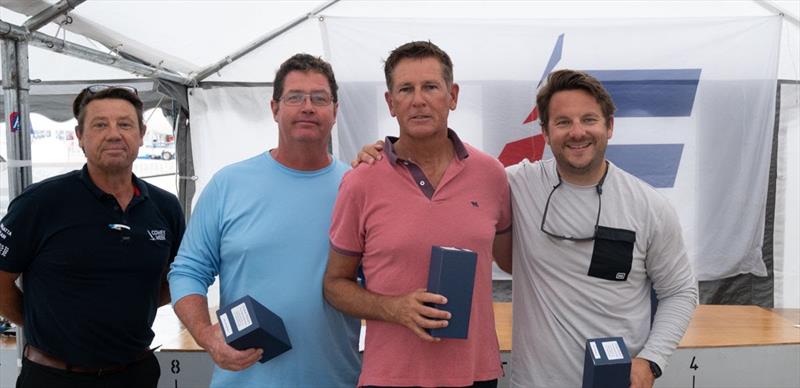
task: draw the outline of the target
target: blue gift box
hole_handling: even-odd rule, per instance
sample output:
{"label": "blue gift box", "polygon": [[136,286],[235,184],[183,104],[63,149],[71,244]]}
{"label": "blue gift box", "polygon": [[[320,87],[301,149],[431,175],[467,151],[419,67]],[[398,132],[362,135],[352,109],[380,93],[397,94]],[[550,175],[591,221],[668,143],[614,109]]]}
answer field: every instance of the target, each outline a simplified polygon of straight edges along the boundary
{"label": "blue gift box", "polygon": [[628,388],[630,384],[630,379],[631,359],[623,338],[619,337],[606,337],[602,338],[587,339],[586,343],[585,354],[585,361],[583,375],[583,388]]}
{"label": "blue gift box", "polygon": [[227,344],[238,350],[243,350],[251,348],[261,348],[264,352],[259,362],[264,363],[269,360],[276,357],[292,348],[285,326],[282,319],[250,296],[245,296],[216,311],[220,325]]}
{"label": "blue gift box", "polygon": [[451,317],[446,328],[432,329],[428,331],[433,337],[466,339],[468,334],[477,259],[477,254],[472,251],[463,249],[433,246],[431,256],[427,290],[432,293],[441,294],[447,298],[448,303],[442,305],[432,304],[433,307],[450,312]]}

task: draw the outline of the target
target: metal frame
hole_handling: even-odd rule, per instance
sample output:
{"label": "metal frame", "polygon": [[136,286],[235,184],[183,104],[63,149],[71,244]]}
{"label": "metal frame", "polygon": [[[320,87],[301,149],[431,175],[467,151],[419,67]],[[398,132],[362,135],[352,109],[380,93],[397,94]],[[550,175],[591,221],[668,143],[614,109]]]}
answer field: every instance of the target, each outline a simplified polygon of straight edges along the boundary
{"label": "metal frame", "polygon": [[[8,163],[9,199],[16,197],[32,182],[32,177],[30,133],[30,122],[28,96],[29,96],[28,51],[27,42],[8,39],[3,39],[0,45],[0,49],[2,57],[2,86],[4,94],[4,108],[7,116],[5,120]],[[17,326],[17,359],[22,359],[25,346],[23,328]],[[16,282],[20,288],[23,280],[21,274]],[[11,116],[16,116],[16,122],[12,122]]]}
{"label": "metal frame", "polygon": [[132,61],[119,56],[101,52],[97,50],[73,43],[39,32],[29,32],[24,28],[0,20],[0,38],[21,41],[25,41],[34,46],[81,59],[100,64],[118,68],[140,76],[165,79],[185,85],[193,84],[191,80],[177,73],[167,70]]}
{"label": "metal frame", "polygon": [[195,84],[207,78],[221,69],[245,55],[288,31],[310,18],[314,17],[326,9],[338,2],[340,0],[331,0],[318,7],[306,14],[297,18],[259,38],[253,42],[231,54],[225,57],[216,63],[200,71],[193,79]]}
{"label": "metal frame", "polygon": [[783,17],[787,21],[795,25],[796,26],[800,27],[800,19],[797,17],[787,13],[784,9],[770,0],[753,0],[756,4],[769,11],[779,15]]}
{"label": "metal frame", "polygon": [[42,27],[51,21],[75,8],[87,0],[62,0],[57,3],[47,8],[25,21],[22,27],[29,31],[35,31]]}

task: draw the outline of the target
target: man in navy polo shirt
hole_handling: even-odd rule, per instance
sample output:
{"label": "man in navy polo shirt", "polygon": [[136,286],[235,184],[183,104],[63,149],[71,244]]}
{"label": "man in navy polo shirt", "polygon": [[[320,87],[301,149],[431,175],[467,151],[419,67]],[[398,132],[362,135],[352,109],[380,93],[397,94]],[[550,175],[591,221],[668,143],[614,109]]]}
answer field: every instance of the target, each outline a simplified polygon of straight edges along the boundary
{"label": "man in navy polo shirt", "polygon": [[[8,212],[0,224],[0,315],[25,328],[26,349],[16,387],[155,387],[160,375],[158,363],[149,347],[154,335],[151,329],[157,308],[171,300],[165,272],[177,251],[184,229],[184,219],[177,197],[137,178],[131,171],[146,129],[143,122],[142,103],[134,88],[98,85],[82,90],[72,106],[77,121],[76,134],[87,160],[84,169],[53,177],[30,186],[10,203]],[[21,291],[14,282],[21,275],[25,275]]]}

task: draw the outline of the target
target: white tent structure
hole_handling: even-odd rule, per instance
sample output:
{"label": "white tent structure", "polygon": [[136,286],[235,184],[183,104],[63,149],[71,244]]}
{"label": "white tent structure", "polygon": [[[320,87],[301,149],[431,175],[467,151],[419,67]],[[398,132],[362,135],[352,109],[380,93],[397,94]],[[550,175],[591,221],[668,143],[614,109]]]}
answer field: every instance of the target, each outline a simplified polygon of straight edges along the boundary
{"label": "white tent structure", "polygon": [[[268,108],[275,69],[288,56],[301,51],[323,56],[333,64],[341,87],[338,129],[334,132],[333,151],[340,159],[349,160],[359,145],[373,141],[395,128],[382,105],[381,58],[399,43],[414,39],[429,39],[441,45],[454,58],[456,82],[462,82],[462,99],[452,123],[473,144],[499,157],[511,141],[538,133],[535,123],[523,123],[540,77],[554,66],[592,70],[608,84],[689,85],[690,100],[686,113],[664,113],[669,124],[644,122],[647,112],[632,110],[626,125],[652,128],[647,134],[661,143],[680,144],[681,167],[662,191],[678,208],[695,265],[700,275],[703,301],[799,308],[800,304],[800,159],[800,4],[796,1],[319,1],[88,1],[0,0],[0,36],[5,40],[4,51],[30,57],[17,85],[3,73],[6,113],[18,110],[8,100],[21,95],[31,110],[59,120],[68,120],[70,99],[87,83],[135,83],[149,107],[160,106],[174,122],[178,140],[179,196],[189,209],[193,197],[220,167],[277,145],[277,130]],[[23,130],[17,131],[8,120],[9,170],[23,172],[32,168]],[[689,140],[679,140],[670,132],[674,126],[694,129]],[[509,128],[508,138],[495,138],[496,127]],[[23,186],[32,179],[18,178],[10,187]],[[3,55],[4,68],[16,59]],[[647,73],[647,80],[625,76]],[[723,131],[707,135],[706,127]],[[619,69],[645,71],[620,74]],[[733,113],[719,109],[737,106]],[[621,140],[639,144],[642,139]]]}

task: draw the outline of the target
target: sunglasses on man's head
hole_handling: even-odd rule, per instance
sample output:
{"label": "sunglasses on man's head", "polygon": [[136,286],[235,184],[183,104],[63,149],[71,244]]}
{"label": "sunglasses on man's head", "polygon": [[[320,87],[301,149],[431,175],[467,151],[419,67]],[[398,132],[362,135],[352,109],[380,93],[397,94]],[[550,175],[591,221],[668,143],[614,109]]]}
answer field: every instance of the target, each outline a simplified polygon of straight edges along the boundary
{"label": "sunglasses on man's head", "polygon": [[124,85],[92,85],[85,88],[85,92],[86,91],[91,94],[95,94],[105,90],[114,89],[119,89],[127,91],[132,93],[138,96],[138,90],[132,86]]}
{"label": "sunglasses on man's head", "polygon": [[86,105],[93,95],[106,90],[122,90],[133,95],[138,101],[138,90],[132,86],[124,85],[105,85],[100,84],[96,85],[92,85],[84,88],[78,96],[80,100],[76,100],[73,104],[73,113],[76,119],[78,117],[80,112],[85,105]]}

